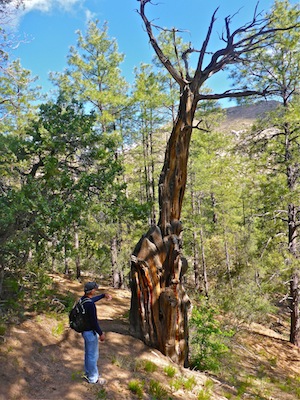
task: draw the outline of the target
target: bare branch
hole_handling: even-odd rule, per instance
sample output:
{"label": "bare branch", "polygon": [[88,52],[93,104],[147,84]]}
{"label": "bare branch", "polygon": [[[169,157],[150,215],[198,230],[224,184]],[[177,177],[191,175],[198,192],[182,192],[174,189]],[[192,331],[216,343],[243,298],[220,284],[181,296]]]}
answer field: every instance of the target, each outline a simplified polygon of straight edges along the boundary
{"label": "bare branch", "polygon": [[138,0],[140,3],[140,8],[139,13],[145,25],[148,36],[150,40],[150,42],[153,48],[159,59],[171,75],[180,86],[183,87],[187,82],[184,80],[182,78],[170,61],[164,54],[157,42],[157,41],[152,31],[152,25],[148,19],[145,14],[145,5],[150,2],[152,1],[150,0]]}
{"label": "bare branch", "polygon": [[189,73],[189,69],[188,62],[187,58],[188,54],[198,51],[194,49],[193,50],[190,46],[188,49],[183,52],[182,57],[182,58],[184,62],[186,74],[186,78],[189,80],[191,80],[191,77]]}
{"label": "bare branch", "polygon": [[176,57],[177,61],[180,74],[182,79],[184,78],[183,73],[181,69],[179,57],[177,48],[176,43],[176,33],[175,35],[176,30],[174,28],[172,31],[173,40],[173,44]]}
{"label": "bare branch", "polygon": [[[280,28],[269,28],[272,21],[258,18],[257,10],[256,9],[252,21],[237,29],[232,34],[230,31],[230,17],[225,18],[226,38],[223,37],[223,41],[226,43],[226,47],[215,52],[212,56],[210,62],[202,72],[202,78],[201,75],[201,71],[197,71],[197,76],[199,76],[202,81],[207,79],[212,75],[221,70],[227,65],[240,62],[245,62],[246,60],[242,58],[242,55],[252,52],[258,48],[262,48],[268,40],[272,38],[274,33],[280,31],[286,31],[294,28],[299,25]],[[241,39],[235,42],[237,37],[241,37]]]}
{"label": "bare branch", "polygon": [[203,119],[201,119],[201,120],[197,122],[197,124],[193,126],[193,129],[195,129],[205,132],[210,132],[210,129],[203,128],[200,126],[203,121]]}
{"label": "bare branch", "polygon": [[229,90],[222,93],[204,94],[199,94],[195,97],[197,101],[202,100],[214,100],[228,98],[236,98],[252,96],[256,95],[263,96],[267,94],[265,93],[269,93],[267,89],[262,90],[264,91],[247,90],[237,91],[233,91]]}
{"label": "bare branch", "polygon": [[200,53],[196,70],[195,79],[197,79],[202,70],[202,66],[205,54],[206,54],[207,48],[211,35],[213,28],[213,27],[215,20],[215,16],[219,8],[217,8],[214,12],[212,16],[211,20],[206,37],[203,43]]}

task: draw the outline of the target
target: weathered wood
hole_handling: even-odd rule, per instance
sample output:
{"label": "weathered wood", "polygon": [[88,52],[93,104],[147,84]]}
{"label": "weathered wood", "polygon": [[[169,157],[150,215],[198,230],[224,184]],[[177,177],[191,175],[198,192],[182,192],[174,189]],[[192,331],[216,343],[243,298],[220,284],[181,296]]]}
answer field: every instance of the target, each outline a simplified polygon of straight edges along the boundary
{"label": "weathered wood", "polygon": [[181,239],[173,233],[163,238],[159,226],[153,226],[137,245],[132,257],[131,274],[132,294],[130,316],[130,325],[131,333],[140,338],[147,344],[155,347],[175,362],[181,365],[188,366],[188,330],[187,315],[190,304],[188,297],[181,282],[182,276],[182,266],[186,267],[186,261],[181,254]]}

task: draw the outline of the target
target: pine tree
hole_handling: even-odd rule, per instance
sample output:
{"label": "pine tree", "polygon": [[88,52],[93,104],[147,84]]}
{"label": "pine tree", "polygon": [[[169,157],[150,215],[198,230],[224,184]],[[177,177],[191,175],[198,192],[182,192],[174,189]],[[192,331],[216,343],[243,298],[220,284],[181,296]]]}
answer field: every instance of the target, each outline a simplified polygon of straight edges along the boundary
{"label": "pine tree", "polygon": [[[267,114],[256,126],[246,142],[248,146],[252,148],[252,153],[257,159],[256,164],[260,174],[263,170],[264,176],[260,182],[261,194],[261,208],[260,213],[263,217],[262,230],[266,235],[262,244],[264,246],[272,240],[272,244],[279,253],[283,253],[281,259],[282,269],[286,264],[291,265],[290,272],[292,281],[298,279],[297,260],[300,254],[300,248],[298,239],[300,223],[299,216],[300,205],[297,201],[300,189],[299,182],[300,171],[299,162],[299,131],[300,127],[299,112],[300,31],[299,23],[300,19],[300,12],[299,5],[292,5],[288,0],[277,0],[268,16],[272,28],[277,29],[288,24],[294,25],[294,29],[288,32],[277,30],[272,40],[267,39],[266,46],[255,50],[256,57],[255,62],[246,58],[243,68],[237,69],[232,75],[237,82],[247,87],[254,84],[258,87],[268,85],[270,92],[268,96],[279,101],[277,109]],[[300,347],[300,320],[295,317],[299,314],[297,301],[291,300],[292,313],[291,342]],[[286,238],[286,246],[283,250],[280,238],[283,234]],[[295,289],[291,293],[291,299],[295,299]],[[278,269],[278,265],[273,266]]]}

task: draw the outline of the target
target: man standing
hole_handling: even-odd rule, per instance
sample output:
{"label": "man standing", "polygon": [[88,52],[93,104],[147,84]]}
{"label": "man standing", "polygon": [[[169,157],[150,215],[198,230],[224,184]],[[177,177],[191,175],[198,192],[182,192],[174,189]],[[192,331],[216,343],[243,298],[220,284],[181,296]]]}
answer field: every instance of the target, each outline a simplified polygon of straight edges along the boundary
{"label": "man standing", "polygon": [[95,304],[98,301],[103,298],[110,300],[113,298],[108,294],[103,294],[95,296],[95,293],[98,288],[97,282],[87,282],[84,287],[84,294],[81,299],[84,303],[84,307],[86,312],[88,322],[86,330],[82,333],[83,339],[84,337],[85,351],[84,361],[85,373],[84,378],[91,384],[98,383],[102,385],[106,383],[105,379],[100,378],[99,375],[97,363],[99,355],[99,345],[98,341],[105,342],[105,335],[100,328],[97,317],[97,312]]}

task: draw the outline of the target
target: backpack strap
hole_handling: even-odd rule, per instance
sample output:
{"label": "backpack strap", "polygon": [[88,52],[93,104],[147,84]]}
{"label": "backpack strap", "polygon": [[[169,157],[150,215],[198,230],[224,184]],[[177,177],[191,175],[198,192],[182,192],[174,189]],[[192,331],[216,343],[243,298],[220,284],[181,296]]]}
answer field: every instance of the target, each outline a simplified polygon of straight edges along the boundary
{"label": "backpack strap", "polygon": [[79,301],[82,305],[83,304],[87,302],[91,302],[93,301],[89,298],[85,298],[85,299],[80,298]]}
{"label": "backpack strap", "polygon": [[85,311],[84,304],[90,302],[91,302],[93,301],[89,298],[85,298],[85,299],[80,298],[78,302],[80,305],[83,311],[83,315],[84,314],[86,310]]}

